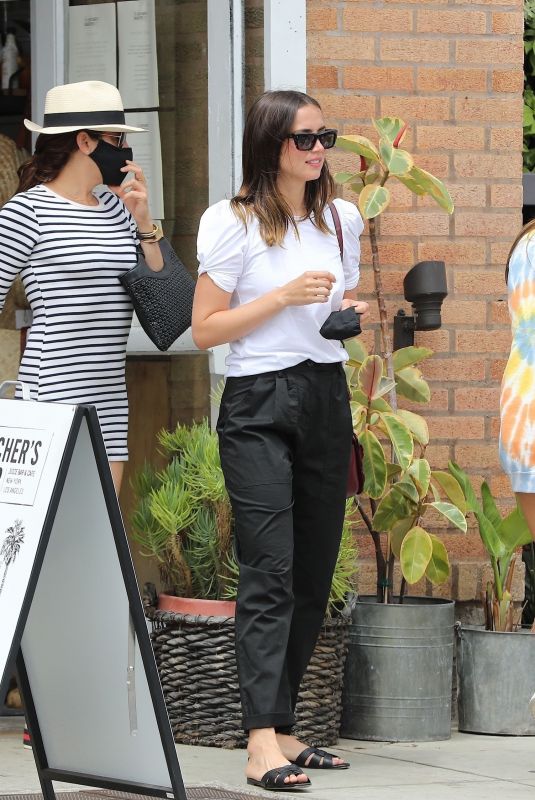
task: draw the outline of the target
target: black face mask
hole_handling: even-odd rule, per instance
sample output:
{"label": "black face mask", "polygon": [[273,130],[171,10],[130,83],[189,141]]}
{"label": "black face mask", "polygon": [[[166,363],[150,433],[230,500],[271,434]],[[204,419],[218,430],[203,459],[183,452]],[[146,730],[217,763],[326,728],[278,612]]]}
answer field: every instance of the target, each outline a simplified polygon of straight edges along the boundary
{"label": "black face mask", "polygon": [[133,160],[133,152],[131,147],[117,147],[109,143],[102,139],[100,139],[97,146],[93,152],[89,154],[101,172],[103,184],[110,186],[119,186],[125,179],[126,173],[121,172],[121,168],[125,166],[127,160]]}

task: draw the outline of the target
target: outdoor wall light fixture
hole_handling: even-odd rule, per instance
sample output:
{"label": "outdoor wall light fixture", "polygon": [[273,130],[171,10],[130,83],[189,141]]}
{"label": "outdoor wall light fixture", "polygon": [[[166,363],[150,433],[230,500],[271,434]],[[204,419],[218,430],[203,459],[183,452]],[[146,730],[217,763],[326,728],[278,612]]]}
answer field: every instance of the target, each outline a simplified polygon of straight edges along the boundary
{"label": "outdoor wall light fixture", "polygon": [[447,288],[445,265],[444,261],[423,261],[412,267],[404,278],[403,285],[405,299],[412,304],[413,316],[408,316],[402,308],[394,317],[393,349],[397,350],[414,344],[414,330],[434,330],[441,327],[441,305],[448,293]]}

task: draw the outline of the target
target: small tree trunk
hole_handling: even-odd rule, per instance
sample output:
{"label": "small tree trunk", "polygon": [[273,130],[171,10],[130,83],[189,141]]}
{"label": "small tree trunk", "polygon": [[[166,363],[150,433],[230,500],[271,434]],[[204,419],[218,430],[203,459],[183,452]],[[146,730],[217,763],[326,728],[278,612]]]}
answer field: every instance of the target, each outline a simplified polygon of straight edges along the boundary
{"label": "small tree trunk", "polygon": [[[374,278],[375,294],[377,301],[379,312],[381,339],[381,355],[385,359],[387,366],[387,373],[388,377],[394,380],[394,374],[392,344],[389,328],[384,293],[378,249],[376,224],[375,219],[369,219],[369,231],[372,255],[372,262]],[[389,399],[391,407],[395,412],[397,409],[397,395],[394,387],[389,394]]]}

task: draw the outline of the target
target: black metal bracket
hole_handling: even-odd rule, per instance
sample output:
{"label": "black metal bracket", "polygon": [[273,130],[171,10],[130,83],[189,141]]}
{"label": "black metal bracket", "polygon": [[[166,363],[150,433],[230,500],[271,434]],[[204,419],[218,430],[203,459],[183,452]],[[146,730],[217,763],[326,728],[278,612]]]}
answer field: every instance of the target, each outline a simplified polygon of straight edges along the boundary
{"label": "black metal bracket", "polygon": [[403,309],[399,309],[397,313],[394,317],[393,338],[393,350],[395,351],[405,347],[414,345],[414,341],[415,321],[413,316],[408,316]]}

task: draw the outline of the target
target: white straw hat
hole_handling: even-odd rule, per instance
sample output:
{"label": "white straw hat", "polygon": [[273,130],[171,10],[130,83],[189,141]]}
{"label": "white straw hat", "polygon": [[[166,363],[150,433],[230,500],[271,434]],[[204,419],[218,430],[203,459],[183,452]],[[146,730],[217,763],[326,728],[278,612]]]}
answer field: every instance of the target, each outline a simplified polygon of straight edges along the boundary
{"label": "white straw hat", "polygon": [[24,124],[27,129],[42,134],[59,134],[83,129],[114,132],[143,132],[143,128],[125,125],[125,115],[122,100],[118,89],[112,85],[101,81],[86,81],[53,87],[46,94],[43,127],[25,118]]}

